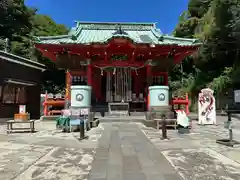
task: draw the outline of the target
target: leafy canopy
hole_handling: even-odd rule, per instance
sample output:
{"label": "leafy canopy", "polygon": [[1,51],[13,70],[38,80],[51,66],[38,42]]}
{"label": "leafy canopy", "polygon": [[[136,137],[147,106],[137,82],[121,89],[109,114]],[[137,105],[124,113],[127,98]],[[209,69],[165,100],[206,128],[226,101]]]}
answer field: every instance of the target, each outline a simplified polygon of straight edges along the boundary
{"label": "leafy canopy", "polygon": [[[173,70],[171,74],[171,86],[175,86],[176,82],[185,82],[184,87],[182,86],[177,89],[175,88],[176,91],[186,91],[196,95],[200,89],[207,86],[212,88],[219,93],[222,93],[230,87],[236,85],[237,76],[239,67],[240,33],[240,10],[239,12],[240,4],[240,0],[190,0],[188,6],[188,10],[181,15],[178,24],[173,32],[175,36],[190,38],[192,37],[199,38],[203,43],[197,56],[188,58],[183,61],[182,69],[177,66]],[[180,74],[180,76],[176,76],[175,74]]]}

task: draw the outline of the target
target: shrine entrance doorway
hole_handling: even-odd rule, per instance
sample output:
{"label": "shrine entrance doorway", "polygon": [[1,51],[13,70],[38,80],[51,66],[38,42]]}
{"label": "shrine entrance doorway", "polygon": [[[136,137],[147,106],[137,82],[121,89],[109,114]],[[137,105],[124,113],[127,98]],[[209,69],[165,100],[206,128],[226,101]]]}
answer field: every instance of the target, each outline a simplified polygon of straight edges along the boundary
{"label": "shrine entrance doorway", "polygon": [[129,115],[129,102],[131,102],[132,98],[132,83],[131,68],[119,67],[114,69],[112,72],[107,72],[107,74],[106,81],[107,79],[106,88],[106,102],[108,102],[108,112],[112,115]]}
{"label": "shrine entrance doorway", "polygon": [[114,70],[112,71],[107,72],[106,83],[106,102],[128,102],[132,101],[132,83],[131,68],[120,67],[118,68],[114,68]]}

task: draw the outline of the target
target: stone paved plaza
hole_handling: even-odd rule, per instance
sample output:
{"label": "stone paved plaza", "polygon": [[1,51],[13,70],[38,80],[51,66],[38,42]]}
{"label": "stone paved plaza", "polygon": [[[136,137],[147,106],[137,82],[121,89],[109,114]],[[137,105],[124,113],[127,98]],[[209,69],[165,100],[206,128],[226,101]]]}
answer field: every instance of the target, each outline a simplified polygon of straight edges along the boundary
{"label": "stone paved plaza", "polygon": [[[159,137],[160,132],[150,128],[145,127],[141,128],[148,138],[160,151],[180,175],[182,179],[187,180],[240,180],[240,145],[233,148],[224,146],[216,143],[216,140],[228,137],[228,130],[223,128],[223,123],[226,119],[226,117],[218,117],[218,126],[207,125],[209,126],[199,126],[195,121],[193,124],[193,128],[191,134],[185,135],[180,135],[174,131],[169,131],[168,136],[171,139],[162,141]],[[234,120],[235,127],[233,131],[234,139],[240,141],[240,120]]]}
{"label": "stone paved plaza", "polygon": [[[140,123],[129,123],[125,122],[111,123],[100,123],[99,127],[93,129],[87,133],[88,139],[78,141],[79,133],[63,133],[55,129],[55,122],[44,122],[40,121],[36,123],[37,133],[14,133],[7,136],[4,124],[0,128],[0,180],[88,180],[156,180],[240,180],[240,147],[229,148],[215,143],[215,141],[228,135],[227,130],[223,128],[223,122],[227,117],[218,117],[218,126],[198,126],[195,121],[190,135],[180,135],[174,130],[169,130],[168,133],[169,140],[160,140],[161,132],[151,127],[147,127]],[[235,124],[234,134],[234,138],[240,141],[240,120],[234,120]]]}

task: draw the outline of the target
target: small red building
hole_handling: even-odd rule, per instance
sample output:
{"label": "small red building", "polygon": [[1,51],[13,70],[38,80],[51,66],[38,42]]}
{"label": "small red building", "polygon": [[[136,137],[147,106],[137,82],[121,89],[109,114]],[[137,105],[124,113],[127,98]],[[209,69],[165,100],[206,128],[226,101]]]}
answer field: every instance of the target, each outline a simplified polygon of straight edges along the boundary
{"label": "small red building", "polygon": [[143,105],[146,100],[148,86],[153,85],[168,85],[168,72],[174,64],[179,63],[186,57],[194,53],[198,48],[200,44],[198,40],[192,39],[179,38],[163,35],[154,23],[114,23],[76,22],[76,27],[73,27],[67,35],[46,37],[37,37],[35,46],[46,56],[56,63],[59,68],[66,70],[66,98],[70,101],[69,94],[71,85],[88,85],[92,86],[92,105],[100,103],[101,104],[109,102],[121,102],[119,101],[129,102],[131,108]]}

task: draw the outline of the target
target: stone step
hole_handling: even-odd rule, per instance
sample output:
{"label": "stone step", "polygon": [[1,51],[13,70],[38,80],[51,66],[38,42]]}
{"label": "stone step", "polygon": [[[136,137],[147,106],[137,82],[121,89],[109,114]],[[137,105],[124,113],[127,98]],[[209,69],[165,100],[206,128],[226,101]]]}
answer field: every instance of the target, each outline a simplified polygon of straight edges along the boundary
{"label": "stone step", "polygon": [[60,116],[58,115],[53,115],[51,116],[41,116],[40,120],[47,121],[54,121]]}
{"label": "stone step", "polygon": [[140,122],[142,123],[145,119],[145,117],[143,116],[105,116],[107,117],[103,117],[99,118],[100,123],[103,122]]}

